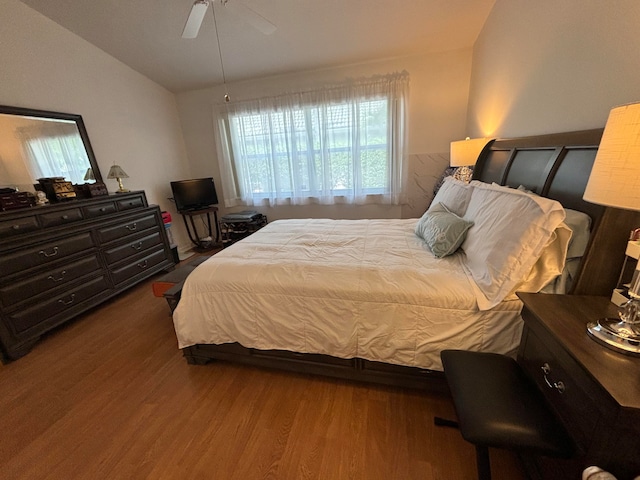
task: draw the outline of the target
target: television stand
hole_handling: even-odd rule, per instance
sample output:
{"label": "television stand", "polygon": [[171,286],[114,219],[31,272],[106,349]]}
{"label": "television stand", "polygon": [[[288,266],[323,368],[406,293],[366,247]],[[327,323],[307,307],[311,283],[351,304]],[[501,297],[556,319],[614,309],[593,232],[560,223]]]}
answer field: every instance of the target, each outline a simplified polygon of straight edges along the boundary
{"label": "television stand", "polygon": [[[185,210],[179,211],[183,218],[184,222],[189,238],[194,245],[193,250],[197,252],[206,252],[218,247],[220,243],[219,239],[220,237],[217,214],[218,208],[215,206],[209,206],[209,207],[190,210]],[[204,241],[199,238],[194,218],[195,217],[205,215],[207,219],[208,236],[212,240],[208,241]],[[212,224],[210,214],[213,213],[216,227],[215,237],[213,237]]]}

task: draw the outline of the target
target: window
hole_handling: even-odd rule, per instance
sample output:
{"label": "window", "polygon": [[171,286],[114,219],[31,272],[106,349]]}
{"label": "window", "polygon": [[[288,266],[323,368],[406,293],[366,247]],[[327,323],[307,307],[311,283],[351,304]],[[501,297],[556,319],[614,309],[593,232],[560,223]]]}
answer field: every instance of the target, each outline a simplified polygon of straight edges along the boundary
{"label": "window", "polygon": [[226,206],[266,204],[266,205],[320,203],[400,203],[405,165],[404,156],[406,99],[408,87],[408,74],[403,73],[369,79],[323,90],[264,99],[229,106],[219,119],[222,168]]}
{"label": "window", "polygon": [[33,121],[32,125],[16,128],[16,137],[21,140],[23,149],[31,171],[35,178],[52,177],[62,177],[73,183],[83,183],[86,172],[89,165],[89,160],[82,140],[74,121],[60,120],[56,121]]}

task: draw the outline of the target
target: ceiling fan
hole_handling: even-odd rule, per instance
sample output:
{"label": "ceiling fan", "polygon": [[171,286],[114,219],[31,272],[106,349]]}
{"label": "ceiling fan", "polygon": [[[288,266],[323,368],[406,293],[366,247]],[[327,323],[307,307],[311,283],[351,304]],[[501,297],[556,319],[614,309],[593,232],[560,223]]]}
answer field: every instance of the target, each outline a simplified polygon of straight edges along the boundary
{"label": "ceiling fan", "polygon": [[193,5],[182,34],[182,38],[187,38],[189,39],[196,38],[209,5],[217,1],[234,14],[258,30],[267,35],[271,34],[276,30],[276,26],[254,10],[241,3],[237,0],[196,0]]}

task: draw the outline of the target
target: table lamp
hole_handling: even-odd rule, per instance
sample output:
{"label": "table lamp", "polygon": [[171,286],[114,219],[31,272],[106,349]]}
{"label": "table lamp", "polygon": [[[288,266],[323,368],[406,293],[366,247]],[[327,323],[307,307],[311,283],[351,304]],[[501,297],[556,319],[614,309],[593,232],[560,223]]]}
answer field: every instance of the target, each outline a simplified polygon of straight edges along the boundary
{"label": "table lamp", "polygon": [[115,193],[122,193],[129,192],[129,190],[124,188],[122,181],[122,178],[130,178],[119,165],[113,164],[109,170],[107,178],[110,179],[116,179],[120,188]]}
{"label": "table lamp", "polygon": [[[637,211],[640,210],[640,103],[634,103],[613,108],[610,113],[583,197],[586,201],[612,207]],[[587,331],[592,338],[610,348],[627,354],[640,355],[640,272],[637,265],[628,292],[630,300],[619,309],[619,318],[606,318],[587,324]]]}
{"label": "table lamp", "polygon": [[474,170],[468,167],[474,166],[482,150],[489,140],[485,138],[470,139],[468,136],[465,140],[451,142],[450,147],[450,167],[459,167],[453,177],[457,179],[468,183],[471,179]]}
{"label": "table lamp", "polygon": [[93,171],[92,167],[88,168],[85,174],[84,179],[85,182],[90,181],[96,181]]}

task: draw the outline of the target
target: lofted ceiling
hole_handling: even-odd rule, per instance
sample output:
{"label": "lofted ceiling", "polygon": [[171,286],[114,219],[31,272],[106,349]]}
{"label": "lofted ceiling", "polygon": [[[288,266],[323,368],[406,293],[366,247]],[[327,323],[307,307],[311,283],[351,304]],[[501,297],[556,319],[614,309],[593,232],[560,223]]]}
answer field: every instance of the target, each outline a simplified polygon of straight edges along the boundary
{"label": "lofted ceiling", "polygon": [[[266,76],[364,62],[380,59],[453,50],[472,46],[496,0],[320,0],[227,0],[240,3],[258,13],[277,26],[277,30],[268,36],[256,29],[242,17],[215,0],[216,17],[227,82]],[[194,0],[20,0],[27,5],[173,92],[197,89],[223,82],[211,7],[207,12],[198,38],[190,40],[181,38],[183,28]]]}

